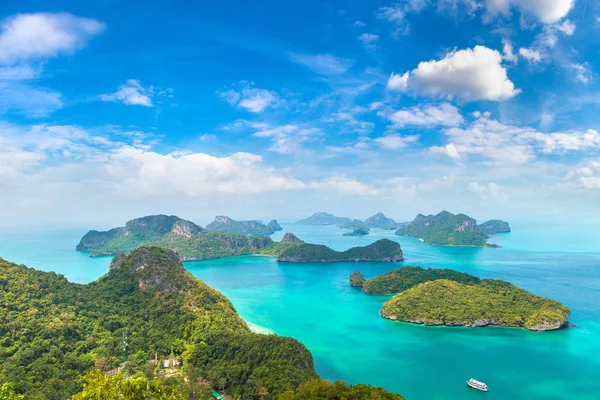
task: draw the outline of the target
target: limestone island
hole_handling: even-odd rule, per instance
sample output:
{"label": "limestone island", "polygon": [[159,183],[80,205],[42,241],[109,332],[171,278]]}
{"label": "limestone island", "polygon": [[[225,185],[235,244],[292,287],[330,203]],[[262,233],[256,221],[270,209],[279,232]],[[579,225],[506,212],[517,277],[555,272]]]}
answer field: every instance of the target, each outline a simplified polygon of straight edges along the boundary
{"label": "limestone island", "polygon": [[380,212],[375,215],[366,219],[363,223],[369,228],[375,228],[387,230],[393,229],[397,229],[399,225],[397,222],[390,218],[386,217],[383,213]]}
{"label": "limestone island", "polygon": [[413,221],[398,229],[395,233],[399,235],[409,236],[418,238],[429,244],[444,246],[494,247],[498,247],[497,245],[488,243],[489,235],[485,232],[492,231],[494,227],[499,227],[495,221],[489,221],[478,227],[476,220],[464,214],[453,214],[447,211],[443,211],[436,215],[428,215],[418,214]]}
{"label": "limestone island", "polygon": [[510,233],[511,229],[509,223],[501,220],[491,220],[479,225],[478,224],[478,229],[482,232],[486,234],[491,235],[501,233]]}
{"label": "limestone island", "polygon": [[273,220],[271,220],[267,225],[267,226],[270,230],[274,232],[277,231],[282,231],[283,229],[275,219]]}
{"label": "limestone island", "polygon": [[350,285],[361,288],[367,293],[388,294],[398,293],[393,297],[384,303],[381,312],[382,317],[397,321],[436,326],[442,325],[451,326],[482,327],[492,325],[510,327],[518,327],[536,331],[556,330],[567,326],[570,313],[569,308],[553,300],[538,296],[504,281],[487,279],[482,280],[474,276],[447,269],[424,269],[419,267],[407,266],[373,278],[365,280],[359,270],[350,275]]}
{"label": "limestone island", "polygon": [[217,216],[213,222],[206,226],[206,230],[210,232],[217,231],[245,235],[272,235],[276,229],[272,228],[279,228],[276,230],[282,230],[275,220],[271,221],[269,225],[265,225],[258,221],[237,221],[232,219],[227,216]]}
{"label": "limestone island", "polygon": [[332,214],[324,212],[318,212],[309,217],[300,220],[296,222],[296,224],[307,225],[341,225],[346,223],[351,222],[350,218],[342,217],[338,217]]}
{"label": "limestone island", "polygon": [[356,230],[358,229],[367,228],[363,221],[358,219],[353,220],[339,225],[339,228]]}
{"label": "limestone island", "polygon": [[93,230],[84,235],[76,247],[77,251],[89,251],[92,257],[113,255],[122,252],[128,254],[140,246],[156,246],[173,250],[185,261],[211,259],[243,255],[267,255],[276,256],[278,261],[293,262],[361,261],[398,261],[402,259],[402,252],[398,243],[384,239],[364,247],[356,247],[343,252],[337,252],[326,246],[306,243],[288,232],[279,243],[266,236],[251,236],[219,231],[209,231],[191,222],[175,216],[153,215],[128,221],[125,226],[102,232]]}
{"label": "limestone island", "polygon": [[355,230],[351,232],[347,232],[342,235],[344,236],[363,236],[368,235],[370,231],[369,228],[365,227],[360,228],[356,229]]}

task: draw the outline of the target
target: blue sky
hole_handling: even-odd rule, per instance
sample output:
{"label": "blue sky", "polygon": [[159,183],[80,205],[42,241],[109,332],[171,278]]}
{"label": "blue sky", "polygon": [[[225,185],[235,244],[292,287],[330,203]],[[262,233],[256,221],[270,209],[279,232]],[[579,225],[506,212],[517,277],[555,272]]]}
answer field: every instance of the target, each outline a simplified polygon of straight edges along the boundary
{"label": "blue sky", "polygon": [[286,2],[276,1],[164,2],[102,1],[104,2],[23,1],[2,5],[0,27],[0,225],[113,223],[148,213],[170,213],[205,222],[218,213],[238,218],[289,219],[321,210],[361,218],[380,211],[404,221],[419,212],[431,213],[446,209],[470,214],[477,218],[596,218],[600,196],[600,93],[597,73],[600,69],[600,5],[586,0],[407,0],[398,2],[322,1]]}

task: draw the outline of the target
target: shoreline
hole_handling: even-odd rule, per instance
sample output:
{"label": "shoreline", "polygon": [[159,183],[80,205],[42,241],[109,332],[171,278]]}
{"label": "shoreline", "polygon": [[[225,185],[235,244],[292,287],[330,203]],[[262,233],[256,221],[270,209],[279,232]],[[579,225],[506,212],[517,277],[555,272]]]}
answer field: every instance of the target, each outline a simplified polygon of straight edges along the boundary
{"label": "shoreline", "polygon": [[268,335],[276,335],[276,332],[270,329],[251,322],[244,319],[249,328],[252,333]]}

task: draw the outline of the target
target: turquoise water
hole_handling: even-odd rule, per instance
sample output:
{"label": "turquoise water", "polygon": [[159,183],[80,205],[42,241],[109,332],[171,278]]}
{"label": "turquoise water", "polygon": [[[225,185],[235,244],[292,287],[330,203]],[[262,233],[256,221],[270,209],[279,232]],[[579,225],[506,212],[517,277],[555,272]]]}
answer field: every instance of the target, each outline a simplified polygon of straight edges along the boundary
{"label": "turquoise water", "polygon": [[[370,243],[384,236],[400,241],[407,260],[401,264],[371,263],[302,264],[278,264],[272,258],[254,256],[185,263],[192,274],[221,291],[230,298],[242,317],[258,327],[298,339],[312,351],[319,374],[324,378],[371,383],[402,394],[410,400],[448,399],[526,399],[531,400],[600,399],[600,234],[595,226],[560,227],[549,225],[513,226],[513,233],[494,237],[493,241],[501,245],[500,249],[450,248],[431,246],[412,238],[396,237],[389,231],[375,231],[367,237],[342,237],[340,228],[284,226],[306,241],[326,244],[338,250]],[[387,321],[378,316],[379,309],[388,296],[367,295],[348,286],[348,274],[359,268],[368,278],[401,265],[419,265],[427,267],[448,267],[482,277],[503,279],[539,294],[557,299],[572,308],[571,320],[577,327],[555,332],[538,333],[508,328],[464,328],[426,327]],[[72,281],[86,282],[94,279],[108,271],[109,258],[93,259],[72,250],[84,232],[67,231],[63,232],[38,232],[25,236],[0,234],[0,257],[41,269],[60,272]],[[470,376],[488,383],[491,392],[481,393],[468,388],[464,383]]]}

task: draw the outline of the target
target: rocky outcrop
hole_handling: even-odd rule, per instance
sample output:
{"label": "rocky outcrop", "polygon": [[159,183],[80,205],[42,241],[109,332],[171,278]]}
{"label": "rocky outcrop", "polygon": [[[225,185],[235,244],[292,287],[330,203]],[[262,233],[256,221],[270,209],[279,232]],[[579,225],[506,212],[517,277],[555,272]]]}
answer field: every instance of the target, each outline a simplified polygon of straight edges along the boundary
{"label": "rocky outcrop", "polygon": [[368,228],[364,227],[355,230],[351,232],[347,232],[342,235],[344,236],[363,236],[368,235],[370,231]]}
{"label": "rocky outcrop", "polygon": [[507,233],[511,232],[511,229],[509,223],[501,220],[491,220],[482,224],[477,227],[480,231],[488,235],[496,234],[501,233]]}
{"label": "rocky outcrop", "polygon": [[273,220],[271,220],[267,225],[268,228],[273,231],[279,231],[283,230],[283,229],[275,219]]}
{"label": "rocky outcrop", "polygon": [[363,274],[359,271],[354,271],[350,276],[350,285],[354,287],[362,287],[365,280]]}

